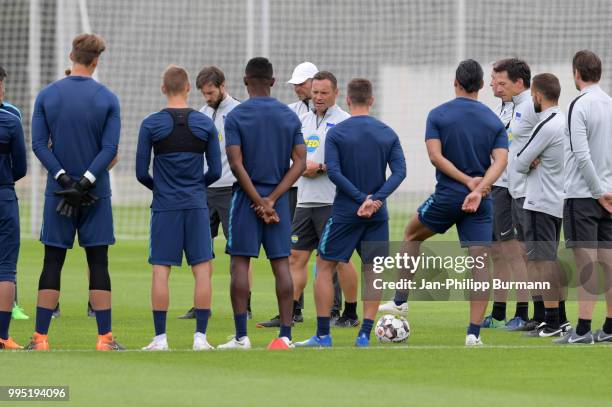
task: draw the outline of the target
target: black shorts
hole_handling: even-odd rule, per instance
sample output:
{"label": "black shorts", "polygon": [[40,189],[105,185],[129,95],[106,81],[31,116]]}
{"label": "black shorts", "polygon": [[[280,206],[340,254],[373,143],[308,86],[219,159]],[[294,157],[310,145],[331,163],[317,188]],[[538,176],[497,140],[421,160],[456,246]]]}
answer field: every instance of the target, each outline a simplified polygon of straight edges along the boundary
{"label": "black shorts", "polygon": [[210,226],[212,239],[218,236],[219,224],[221,224],[225,238],[229,237],[229,218],[232,196],[232,186],[226,187],[207,188],[207,199],[210,217]]}
{"label": "black shorts", "polygon": [[306,208],[308,207],[297,207],[294,215],[292,226],[292,234],[291,238],[293,250],[299,250],[312,251],[318,246],[326,224],[331,214],[332,205],[326,205],[326,206]]}
{"label": "black shorts", "polygon": [[527,220],[526,210],[523,207],[524,202],[525,198],[520,198],[516,199],[512,199],[511,216],[512,222],[514,226],[516,239],[522,242],[526,241],[525,240],[525,227]]}
{"label": "black shorts", "polygon": [[295,213],[297,205],[297,198],[298,188],[296,187],[291,187],[288,192],[289,207],[290,211],[291,219],[293,220]]}
{"label": "black shorts", "polygon": [[565,239],[567,248],[601,248],[612,249],[612,215],[601,206],[597,200],[590,198],[567,198],[564,203],[564,211],[563,218]]}
{"label": "black shorts", "polygon": [[556,217],[545,213],[529,210],[525,210],[524,215],[527,221],[524,225],[525,243],[528,261],[555,261],[557,258],[557,253],[559,242],[561,229],[562,219]]}
{"label": "black shorts", "polygon": [[493,241],[507,241],[515,239],[515,226],[512,219],[512,198],[507,188],[493,185],[491,193],[493,204]]}

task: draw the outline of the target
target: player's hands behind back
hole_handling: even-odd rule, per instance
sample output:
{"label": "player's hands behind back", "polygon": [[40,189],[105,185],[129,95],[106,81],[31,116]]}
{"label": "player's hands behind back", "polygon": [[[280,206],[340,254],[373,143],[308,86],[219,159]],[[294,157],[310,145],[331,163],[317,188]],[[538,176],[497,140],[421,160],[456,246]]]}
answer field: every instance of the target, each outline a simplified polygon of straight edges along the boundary
{"label": "player's hands behind back", "polygon": [[383,204],[383,202],[379,200],[375,201],[371,199],[371,195],[369,195],[357,211],[357,215],[360,217],[369,218],[381,208]]}
{"label": "player's hands behind back", "polygon": [[275,202],[270,199],[266,197],[263,200],[263,205],[258,205],[254,203],[251,206],[255,211],[258,217],[259,217],[267,224],[274,224],[280,222],[280,218],[278,214],[274,208]]}

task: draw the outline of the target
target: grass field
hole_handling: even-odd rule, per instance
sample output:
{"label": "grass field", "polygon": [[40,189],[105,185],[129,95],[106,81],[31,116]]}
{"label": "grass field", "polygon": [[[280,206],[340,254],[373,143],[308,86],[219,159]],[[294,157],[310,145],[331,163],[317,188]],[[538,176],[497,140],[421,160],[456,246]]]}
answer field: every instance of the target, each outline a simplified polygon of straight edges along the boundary
{"label": "grass field", "polygon": [[[148,353],[135,351],[149,342],[153,334],[149,301],[150,269],[147,263],[147,242],[125,241],[111,248],[110,259],[113,287],[113,332],[130,351],[123,353],[99,353],[94,351],[96,332],[94,319],[86,317],[87,289],[84,254],[79,248],[70,252],[63,272],[61,306],[62,316],[51,323],[50,340],[53,353],[4,352],[0,354],[0,385],[70,385],[70,406],[147,406],[234,405],[297,406],[426,405],[431,406],[492,405],[501,406],[532,405],[609,405],[609,370],[612,348],[603,345],[563,348],[553,346],[549,340],[527,338],[507,332],[483,330],[486,347],[469,350],[463,347],[468,305],[463,302],[413,302],[409,313],[412,335],[408,343],[401,346],[384,346],[376,343],[369,349],[354,349],[352,345],[356,329],[336,329],[332,331],[335,348],[322,350],[298,349],[287,352],[268,352],[264,347],[276,334],[275,330],[255,329],[255,322],[277,314],[272,275],[265,260],[256,261],[253,294],[254,321],[249,321],[249,334],[255,349],[249,352],[218,351],[198,353],[189,351],[195,322],[175,319],[192,303],[192,278],[188,268],[176,269],[171,279],[171,305],[168,317],[168,337],[173,353]],[[26,344],[33,329],[37,281],[42,264],[43,247],[34,240],[23,240],[18,273],[20,301],[32,318],[28,321],[14,321],[11,327],[12,335],[19,343]],[[213,312],[209,327],[209,341],[216,346],[234,331],[228,292],[228,257],[220,254],[215,262]],[[310,283],[306,296],[305,323],[294,328],[294,340],[302,340],[313,334],[315,317]],[[593,327],[600,326],[603,317],[600,306]],[[576,305],[570,302],[568,314],[574,319]],[[223,253],[220,243],[216,253]]]}

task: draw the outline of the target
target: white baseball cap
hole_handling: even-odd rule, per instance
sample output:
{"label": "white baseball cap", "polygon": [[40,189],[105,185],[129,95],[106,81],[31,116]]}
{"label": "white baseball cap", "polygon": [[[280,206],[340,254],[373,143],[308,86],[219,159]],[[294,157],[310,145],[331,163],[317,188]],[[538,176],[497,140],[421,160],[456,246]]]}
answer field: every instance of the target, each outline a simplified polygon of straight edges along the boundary
{"label": "white baseball cap", "polygon": [[318,73],[318,69],[313,63],[309,62],[303,62],[295,67],[293,71],[292,76],[287,83],[297,85],[304,83],[307,80],[313,78],[316,73]]}

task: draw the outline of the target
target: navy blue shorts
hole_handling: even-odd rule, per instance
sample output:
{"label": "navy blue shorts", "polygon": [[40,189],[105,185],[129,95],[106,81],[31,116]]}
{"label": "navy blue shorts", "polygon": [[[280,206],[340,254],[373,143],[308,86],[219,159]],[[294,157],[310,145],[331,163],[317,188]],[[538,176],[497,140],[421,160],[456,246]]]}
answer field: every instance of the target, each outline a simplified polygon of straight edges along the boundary
{"label": "navy blue shorts", "polygon": [[64,248],[72,248],[74,243],[75,234],[78,230],[78,238],[80,247],[87,247],[111,245],[115,243],[111,199],[110,197],[99,199],[94,205],[87,207],[81,206],[77,217],[68,218],[57,213],[56,208],[62,198],[55,196],[46,196],[45,199],[43,213],[43,221],[40,236],[40,240],[43,244],[55,247]]}
{"label": "navy blue shorts", "polygon": [[[291,225],[292,221],[289,207],[288,194],[286,193],[278,199],[275,205],[275,209],[281,221],[276,224],[266,224],[256,214],[254,210],[250,207],[252,202],[245,192],[235,183],[230,212],[229,229],[229,235],[225,251],[232,256],[259,257],[260,247],[263,245],[267,258],[272,259],[287,257],[290,255],[291,243]],[[276,185],[256,185],[256,189],[261,196],[266,198],[274,189]]]}
{"label": "navy blue shorts", "polygon": [[445,233],[451,226],[456,225],[462,247],[477,246],[490,246],[493,232],[492,205],[491,198],[486,198],[482,200],[477,212],[473,213],[466,213],[461,208],[466,195],[456,194],[444,194],[434,193],[417,210],[419,221],[424,225],[434,232],[441,234]]}
{"label": "navy blue shorts", "polygon": [[384,256],[388,254],[381,252],[381,248],[383,249],[387,247],[389,239],[389,225],[387,220],[382,221],[347,223],[334,223],[332,216],[327,221],[318,249],[318,254],[325,260],[347,263],[356,249],[364,264],[370,264],[375,256]]}
{"label": "navy blue shorts", "polygon": [[163,211],[152,211],[151,215],[150,236],[150,250],[149,263],[154,265],[181,266],[184,252],[187,262],[190,266],[209,261],[213,258],[213,252],[209,213],[208,209],[194,209]]}
{"label": "navy blue shorts", "polygon": [[15,282],[17,263],[20,246],[20,233],[18,200],[12,200],[10,201],[0,201],[0,281],[4,281]]}

